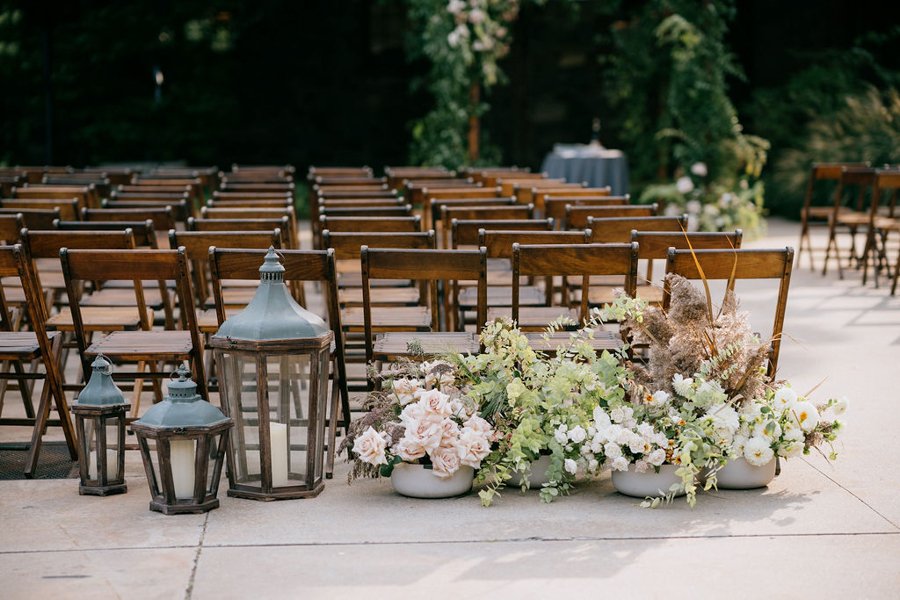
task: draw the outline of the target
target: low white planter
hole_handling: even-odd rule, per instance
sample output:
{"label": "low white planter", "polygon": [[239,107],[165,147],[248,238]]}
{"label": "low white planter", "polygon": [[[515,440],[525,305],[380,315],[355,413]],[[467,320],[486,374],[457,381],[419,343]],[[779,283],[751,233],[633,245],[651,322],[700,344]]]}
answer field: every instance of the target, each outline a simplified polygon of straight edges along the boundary
{"label": "low white planter", "polygon": [[775,476],[777,459],[773,459],[768,463],[759,467],[752,465],[742,458],[738,458],[729,461],[725,466],[717,472],[717,489],[750,489],[768,486]]}
{"label": "low white planter", "polygon": [[[657,473],[652,467],[642,474],[635,471],[635,467],[632,463],[627,471],[612,471],[612,482],[617,491],[624,495],[641,498],[661,496],[667,494],[672,484],[681,484],[681,479],[675,474],[676,466],[672,465],[662,465]],[[684,495],[684,490],[675,494],[676,497]]]}
{"label": "low white planter", "polygon": [[391,475],[391,482],[396,492],[407,497],[432,499],[437,498],[447,498],[461,495],[471,491],[475,470],[468,466],[461,466],[454,474],[447,478],[441,478],[434,475],[432,469],[427,469],[422,465],[401,463],[394,466]]}
{"label": "low white planter", "polygon": [[[530,465],[529,484],[529,489],[540,489],[544,484],[549,482],[549,477],[546,471],[550,468],[551,458],[549,455],[542,455]],[[508,487],[520,488],[522,484],[523,476],[520,472],[513,472],[510,478],[507,482]]]}

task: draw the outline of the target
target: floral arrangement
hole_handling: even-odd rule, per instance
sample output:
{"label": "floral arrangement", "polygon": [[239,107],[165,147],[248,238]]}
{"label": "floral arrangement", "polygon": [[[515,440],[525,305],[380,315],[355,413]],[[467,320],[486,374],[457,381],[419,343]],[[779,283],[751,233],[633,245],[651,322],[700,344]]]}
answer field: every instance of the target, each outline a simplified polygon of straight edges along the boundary
{"label": "floral arrangement", "polygon": [[749,238],[758,238],[766,232],[763,217],[764,187],[758,173],[745,173],[734,183],[722,181],[708,180],[706,164],[699,162],[693,164],[687,173],[683,173],[672,183],[647,186],[639,199],[645,203],[658,202],[665,205],[664,213],[669,216],[688,214],[688,231],[723,231],[741,228]]}
{"label": "floral arrangement", "polygon": [[[481,340],[486,352],[468,356],[457,355],[454,359],[460,383],[497,430],[497,441],[491,452],[484,460],[475,482],[485,484],[479,495],[484,506],[490,506],[514,473],[522,474],[522,488],[526,489],[532,464],[543,455],[549,456],[548,481],[542,486],[540,497],[545,503],[568,493],[577,477],[598,474],[603,463],[592,453],[592,443],[596,438],[595,408],[602,402],[613,402],[624,397],[626,376],[620,356],[605,351],[598,355],[589,343],[594,329],[600,323],[595,319],[575,333],[550,356],[534,351],[528,340],[511,321],[499,319],[483,328]],[[550,333],[556,330],[558,324],[551,324]]]}
{"label": "floral arrangement", "polygon": [[[598,435],[591,448],[596,458],[614,470],[627,471],[632,464],[638,473],[667,464],[674,465],[680,481],[660,497],[648,498],[642,505],[653,507],[672,500],[676,493],[685,492],[689,505],[694,506],[701,473],[705,477],[704,490],[713,489],[717,485],[716,473],[730,461],[742,457],[753,466],[765,465],[776,457],[787,458],[834,441],[843,424],[837,419],[846,409],[846,402],[832,399],[816,407],[783,382],[771,383],[765,369],[770,344],[752,333],[746,312],[740,312],[733,292],[728,292],[719,312],[715,315],[710,300],[681,276],[669,275],[666,282],[672,292],[669,312],[623,295],[602,312],[603,317],[621,319],[624,332],[632,336],[635,344],[646,347],[646,362],[629,361],[628,395],[599,406],[594,416]],[[832,447],[830,458],[837,457]]]}
{"label": "floral arrangement", "polygon": [[452,386],[455,380],[449,363],[442,361],[401,364],[390,372],[384,382],[384,390],[369,394],[367,414],[354,422],[340,450],[352,449],[355,465],[350,475],[351,479],[360,476],[389,476],[397,463],[425,464],[438,478],[449,478],[464,465],[478,470],[483,459],[489,454],[494,435],[493,427],[477,413],[477,405]]}

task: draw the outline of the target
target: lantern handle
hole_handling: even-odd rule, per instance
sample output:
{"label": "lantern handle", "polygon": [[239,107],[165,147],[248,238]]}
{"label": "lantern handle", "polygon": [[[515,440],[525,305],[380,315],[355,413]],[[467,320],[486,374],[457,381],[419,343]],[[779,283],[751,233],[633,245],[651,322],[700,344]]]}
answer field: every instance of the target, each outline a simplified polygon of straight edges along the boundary
{"label": "lantern handle", "polygon": [[179,367],[170,374],[169,378],[173,381],[185,381],[189,379],[192,372],[182,363]]}
{"label": "lantern handle", "polygon": [[112,375],[113,370],[112,365],[112,361],[100,352],[95,358],[94,363],[102,360],[105,364],[105,366],[94,369],[99,373],[105,375]]}

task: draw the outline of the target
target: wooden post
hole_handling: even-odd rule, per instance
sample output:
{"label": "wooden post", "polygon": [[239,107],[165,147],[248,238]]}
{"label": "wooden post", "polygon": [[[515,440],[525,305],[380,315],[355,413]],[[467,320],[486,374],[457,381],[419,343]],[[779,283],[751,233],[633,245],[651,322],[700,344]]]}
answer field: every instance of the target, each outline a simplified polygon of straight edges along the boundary
{"label": "wooden post", "polygon": [[476,82],[471,85],[469,92],[470,112],[468,134],[468,159],[470,164],[475,163],[479,157],[480,124],[480,120],[477,114],[477,110],[480,103],[480,85]]}

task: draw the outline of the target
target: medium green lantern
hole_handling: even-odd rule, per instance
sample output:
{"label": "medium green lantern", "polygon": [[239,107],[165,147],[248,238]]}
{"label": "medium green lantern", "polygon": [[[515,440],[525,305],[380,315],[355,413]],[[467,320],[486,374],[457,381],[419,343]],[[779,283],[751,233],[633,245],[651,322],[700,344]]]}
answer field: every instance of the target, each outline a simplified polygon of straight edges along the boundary
{"label": "medium green lantern", "polygon": [[127,492],[124,476],[126,413],[130,407],[111,377],[112,365],[103,355],[98,355],[93,362],[91,378],[79,395],[72,407],[76,422],[76,427],[79,443],[79,471],[80,477],[79,494],[103,496]]}
{"label": "medium green lantern", "polygon": [[228,447],[229,496],[263,500],[288,499],[316,496],[323,488],[325,433],[330,351],[334,334],[321,318],[301,307],[294,301],[284,283],[284,267],[274,249],[270,248],[260,269],[260,284],[253,298],[244,310],[225,321],[210,342],[220,374],[220,391],[222,409],[235,420],[235,430]]}
{"label": "medium green lantern", "polygon": [[219,506],[217,495],[229,432],[233,421],[196,393],[197,384],[189,378],[190,372],[183,364],[176,373],[178,379],[169,382],[167,398],[149,409],[143,417],[132,423],[132,428],[137,437],[151,493],[150,509],[169,515],[185,513],[204,513]]}

